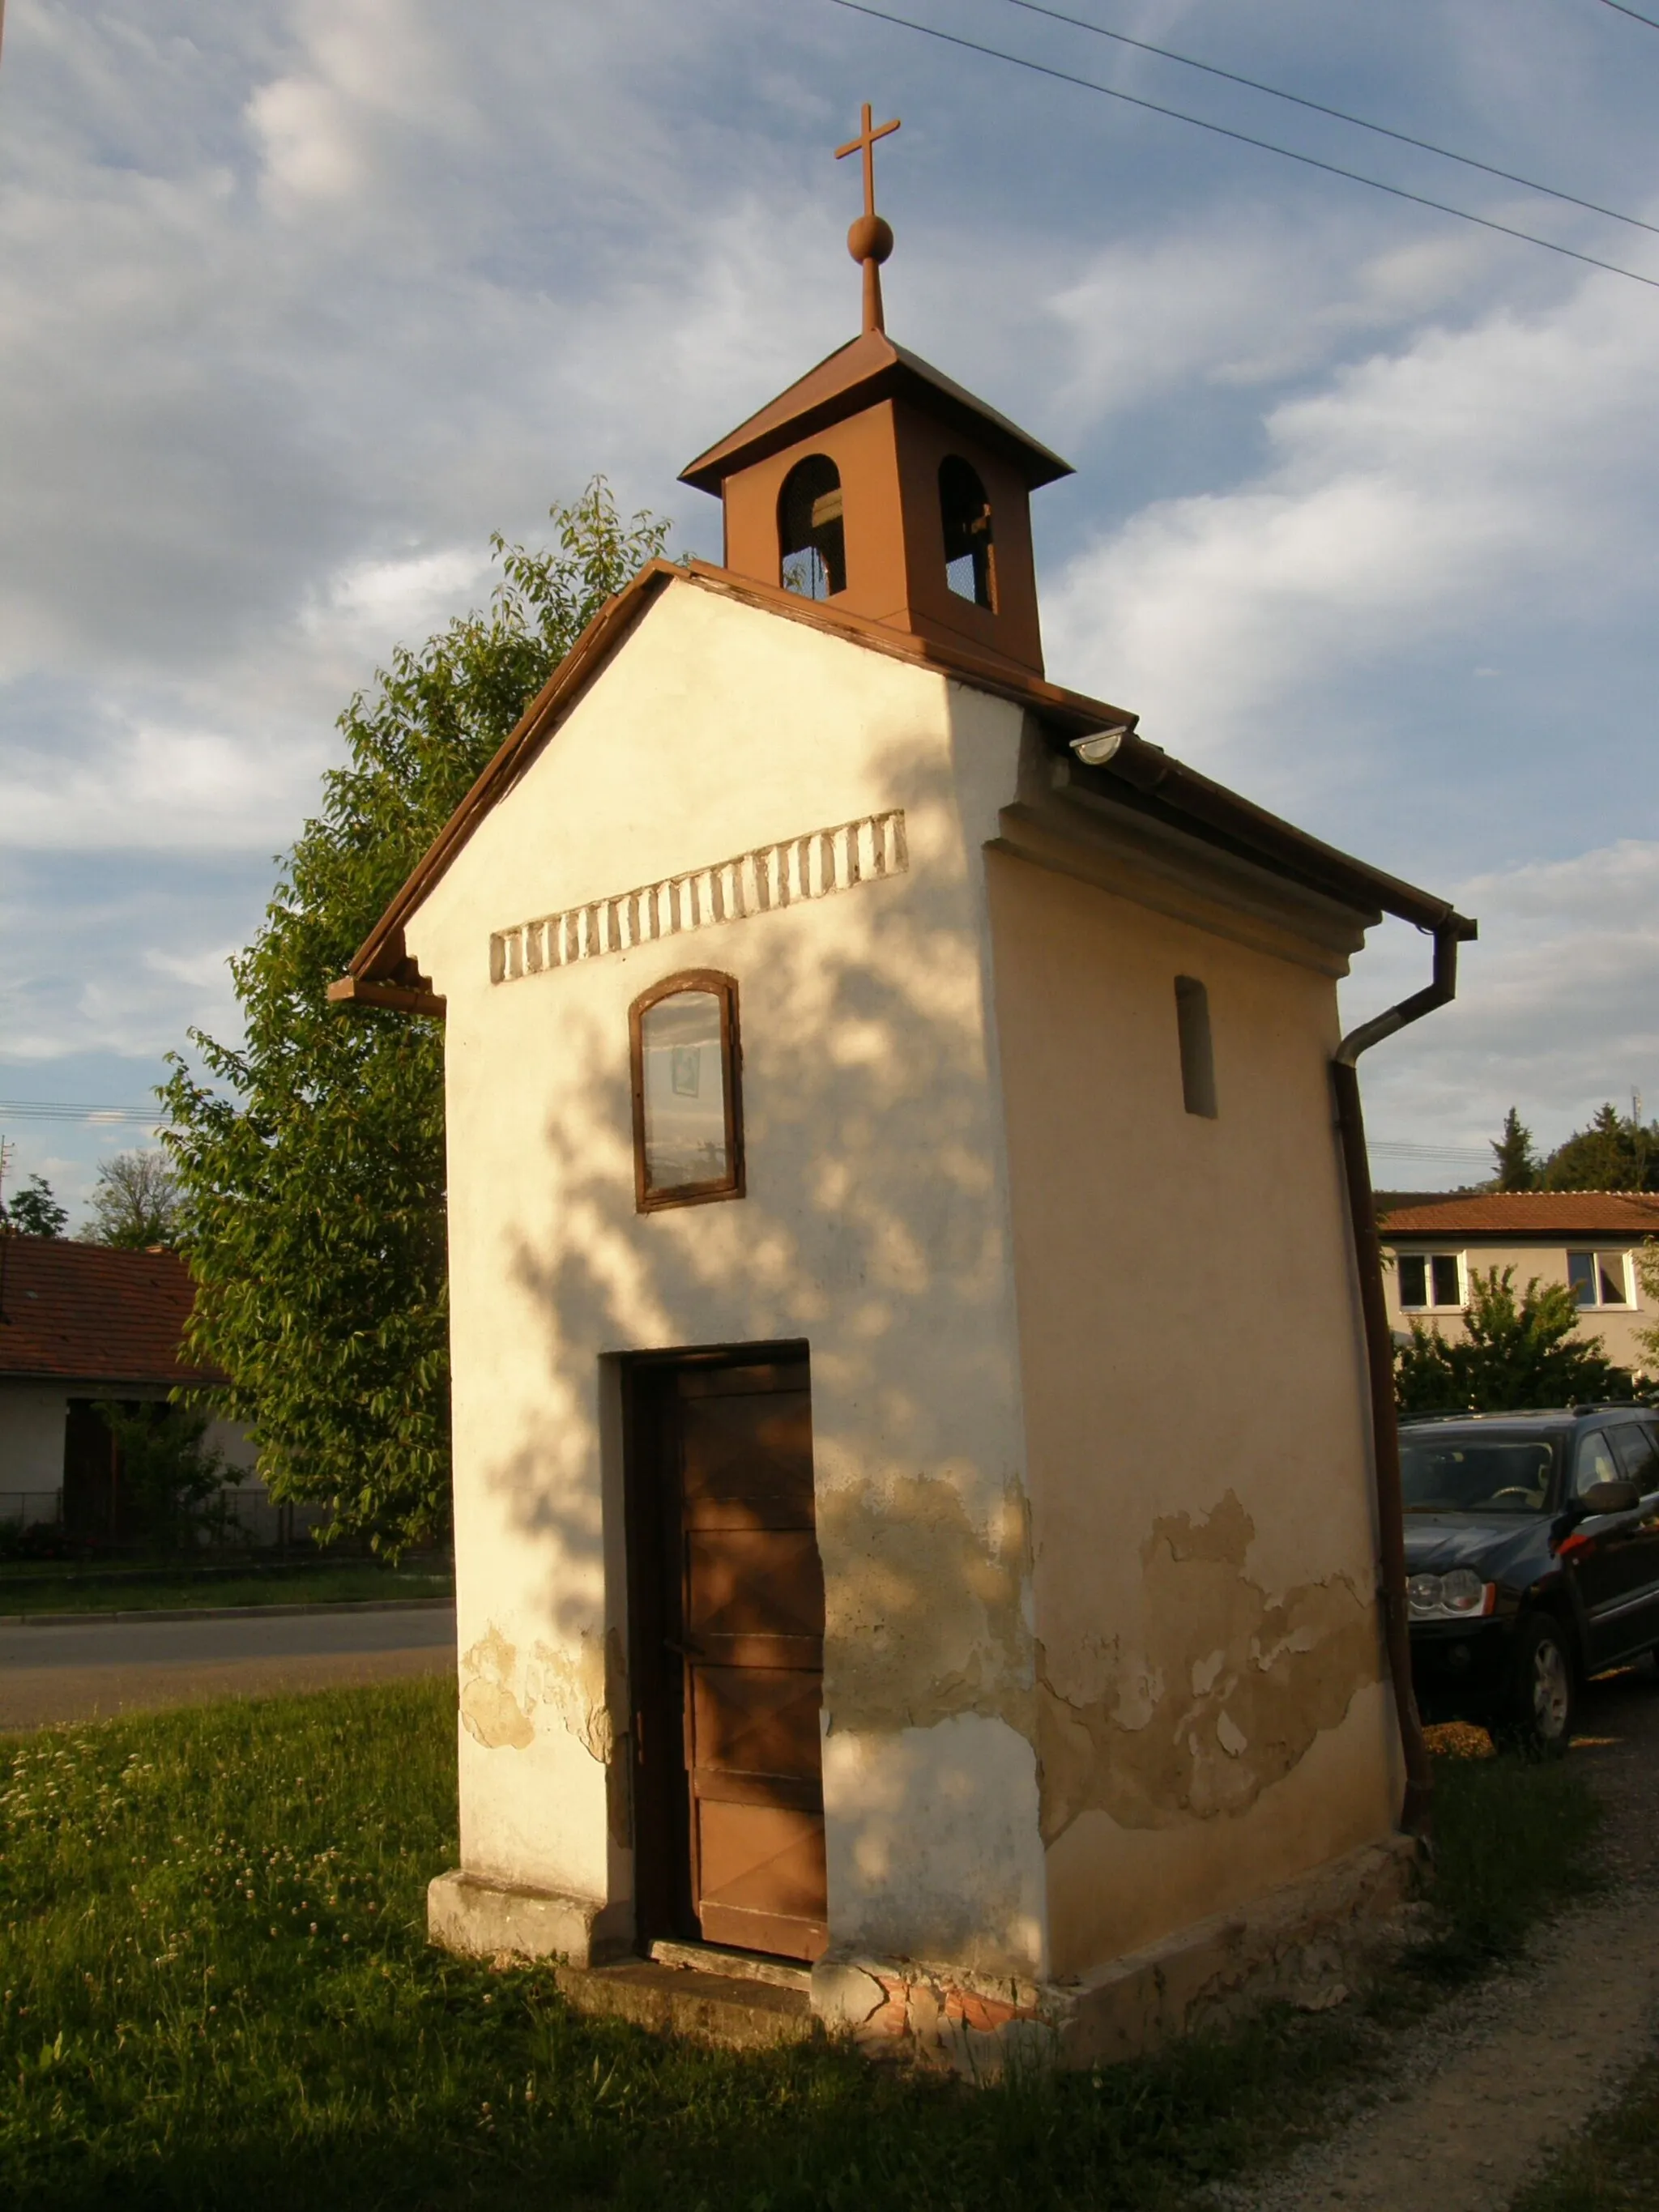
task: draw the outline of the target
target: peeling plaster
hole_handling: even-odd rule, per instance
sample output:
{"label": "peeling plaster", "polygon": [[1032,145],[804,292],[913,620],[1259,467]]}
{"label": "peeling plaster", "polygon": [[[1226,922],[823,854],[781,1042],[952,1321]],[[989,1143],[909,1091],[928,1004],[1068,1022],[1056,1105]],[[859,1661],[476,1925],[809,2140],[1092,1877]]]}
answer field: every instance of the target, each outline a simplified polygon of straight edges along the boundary
{"label": "peeling plaster", "polygon": [[488,1748],[524,1749],[533,1741],[534,1729],[529,1714],[508,1686],[518,1657],[517,1650],[492,1623],[486,1635],[463,1654],[461,1663],[464,1679],[459,1698],[461,1719],[469,1734]]}
{"label": "peeling plaster", "polygon": [[826,1566],[825,1709],[829,1730],[884,1734],[927,1727],[964,1712],[1002,1719],[1030,1741],[1035,1741],[1034,1645],[1027,1618],[1029,1543],[1024,1496],[1009,1485],[988,1529],[975,1528],[956,1485],[948,1480],[906,1477],[882,1484],[864,1480],[828,1489],[817,1500],[819,1543]]}
{"label": "peeling plaster", "polygon": [[1102,1686],[1098,1695],[1069,1698],[1055,1686],[1046,1652],[1038,1650],[1039,1741],[1045,1842],[1053,1843],[1085,1809],[1101,1808],[1126,1827],[1152,1828],[1243,1812],[1297,1765],[1319,1734],[1340,1723],[1357,1691],[1377,1680],[1381,1656],[1373,1603],[1345,1573],[1293,1587],[1274,1598],[1243,1571],[1255,1527],[1231,1489],[1206,1517],[1178,1513],[1158,1519],[1143,1549],[1140,1633],[1116,1637],[1100,1651]]}
{"label": "peeling plaster", "polygon": [[605,1642],[590,1632],[582,1631],[574,1650],[560,1650],[538,1639],[520,1667],[520,1651],[492,1622],[485,1635],[461,1655],[460,1718],[470,1734],[488,1748],[526,1748],[536,1737],[538,1711],[556,1720],[599,1764],[610,1765],[615,1747],[608,1674],[620,1675],[619,1645],[614,1635]]}
{"label": "peeling plaster", "polygon": [[526,1670],[526,1701],[549,1708],[592,1759],[603,1764],[608,1761],[614,1747],[613,1728],[606,1700],[605,1653],[601,1639],[586,1630],[580,1634],[574,1650],[559,1651],[540,1640],[533,1647]]}

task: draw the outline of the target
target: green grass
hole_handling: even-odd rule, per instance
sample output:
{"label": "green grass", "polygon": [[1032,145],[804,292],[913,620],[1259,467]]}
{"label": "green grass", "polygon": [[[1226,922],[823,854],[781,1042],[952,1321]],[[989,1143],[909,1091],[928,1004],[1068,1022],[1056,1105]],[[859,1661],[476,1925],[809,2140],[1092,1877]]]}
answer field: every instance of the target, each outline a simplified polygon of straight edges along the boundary
{"label": "green grass", "polygon": [[1589,1852],[1601,1820],[1600,1808],[1578,1769],[1570,1762],[1534,1763],[1523,1759],[1450,1757],[1435,1760],[1435,1864],[1438,1923],[1433,1936],[1409,1960],[1407,1972],[1443,1982],[1454,1982],[1523,1949],[1528,1932],[1542,1914],[1600,1884]]}
{"label": "green grass", "polygon": [[453,1594],[453,1578],[451,1573],[392,1569],[368,1563],[340,1562],[279,1571],[250,1571],[245,1573],[99,1574],[94,1570],[0,1575],[0,1616],[64,1612],[144,1610],[303,1602],[317,1603],[444,1595]]}
{"label": "green grass", "polygon": [[[876,2069],[823,2045],[749,2057],[702,2051],[572,2014],[534,1970],[501,1972],[437,1955],[424,1945],[424,1884],[456,1857],[453,1687],[426,1682],[135,1717],[0,1742],[0,2201],[12,2212],[290,2208],[319,2201],[333,2212],[614,2207],[620,2212],[837,2212],[877,2201],[987,2212],[1049,2212],[1079,2206],[1165,2212],[1198,2185],[1316,2130],[1331,2091],[1364,2064],[1376,2031],[1358,2007],[1315,2017],[1283,2014],[1103,2074],[1033,2078],[981,2091]],[[1440,1938],[1419,1977],[1394,1977],[1395,2002],[1429,2003],[1436,1988],[1519,1938],[1525,1917],[1574,1882],[1593,1816],[1576,1774],[1493,1761],[1444,1764]]]}

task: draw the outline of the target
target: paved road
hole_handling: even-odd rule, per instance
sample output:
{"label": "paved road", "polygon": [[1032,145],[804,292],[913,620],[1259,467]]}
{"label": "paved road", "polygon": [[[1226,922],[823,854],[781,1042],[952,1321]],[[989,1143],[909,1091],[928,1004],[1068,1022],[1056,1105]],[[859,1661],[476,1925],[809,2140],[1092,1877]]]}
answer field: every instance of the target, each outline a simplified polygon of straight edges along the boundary
{"label": "paved road", "polygon": [[121,1711],[192,1704],[232,1695],[255,1695],[447,1673],[456,1663],[453,1610],[377,1611],[267,1616],[254,1608],[240,1618],[147,1623],[134,1621],[0,1629],[0,1731],[105,1717]]}

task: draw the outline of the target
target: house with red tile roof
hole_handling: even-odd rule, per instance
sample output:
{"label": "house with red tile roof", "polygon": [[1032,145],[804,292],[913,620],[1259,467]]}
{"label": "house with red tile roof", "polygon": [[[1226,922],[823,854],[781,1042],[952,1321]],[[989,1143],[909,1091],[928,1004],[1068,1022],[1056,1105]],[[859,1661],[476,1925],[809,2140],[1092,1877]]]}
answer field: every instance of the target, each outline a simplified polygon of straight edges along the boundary
{"label": "house with red tile roof", "polygon": [[[225,1380],[217,1370],[191,1363],[183,1346],[195,1290],[185,1263],[167,1250],[127,1250],[64,1240],[0,1236],[0,1520],[94,1519],[119,1474],[115,1443],[94,1409],[102,1400],[132,1404],[163,1401],[179,1386],[212,1386]],[[241,1425],[219,1421],[208,1432],[234,1468],[252,1475],[255,1452]]]}
{"label": "house with red tile roof", "polygon": [[1384,1273],[1391,1325],[1402,1332],[1416,1319],[1450,1339],[1461,1334],[1472,1273],[1513,1267],[1517,1291],[1531,1279],[1570,1285],[1581,1309],[1584,1334],[1601,1336],[1608,1356],[1620,1365],[1650,1372],[1656,1364],[1638,1337],[1659,1320],[1653,1299],[1644,1296],[1634,1262],[1635,1251],[1649,1239],[1659,1239],[1659,1193],[1549,1192],[1464,1194],[1396,1207],[1380,1221],[1381,1241],[1395,1263]]}

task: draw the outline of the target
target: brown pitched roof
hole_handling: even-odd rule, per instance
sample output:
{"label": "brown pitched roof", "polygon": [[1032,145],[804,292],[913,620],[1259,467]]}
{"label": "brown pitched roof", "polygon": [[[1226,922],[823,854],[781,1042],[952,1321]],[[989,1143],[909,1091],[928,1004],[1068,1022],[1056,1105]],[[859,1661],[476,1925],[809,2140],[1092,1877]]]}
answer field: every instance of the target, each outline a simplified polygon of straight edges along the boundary
{"label": "brown pitched roof", "polygon": [[183,1364],[181,1339],[194,1303],[195,1288],[186,1267],[176,1255],[19,1236],[5,1237],[0,1249],[4,1272],[0,1314],[0,1378],[77,1381],[107,1388],[124,1383],[176,1384],[223,1382],[219,1370]]}
{"label": "brown pitched roof", "polygon": [[838,349],[682,471],[680,482],[717,494],[726,477],[888,397],[908,398],[957,422],[1001,449],[1033,489],[1074,472],[1069,464],[949,377],[880,331],[870,330]]}
{"label": "brown pitched roof", "polygon": [[1321,891],[1361,912],[1379,908],[1426,929],[1456,918],[1451,905],[1331,847],[1186,766],[1133,732],[1133,714],[978,656],[970,648],[944,645],[703,562],[656,559],[601,608],[481,774],[354,956],[346,975],[328,988],[331,1000],[377,1004],[441,1017],[445,1005],[413,972],[405,955],[404,927],[489,811],[532,766],[592,682],[661,592],[677,585],[694,586],[821,630],[1028,708],[1061,742],[1117,728],[1124,733],[1108,763],[1077,771],[1079,781],[1135,804],[1203,839]]}
{"label": "brown pitched roof", "polygon": [[1659,1194],[1595,1192],[1495,1193],[1446,1199],[1433,1204],[1408,1206],[1389,1213],[1379,1224],[1381,1237],[1463,1234],[1519,1237],[1659,1237]]}

